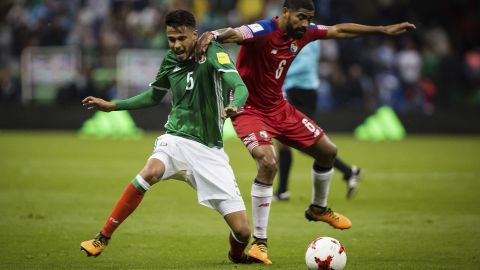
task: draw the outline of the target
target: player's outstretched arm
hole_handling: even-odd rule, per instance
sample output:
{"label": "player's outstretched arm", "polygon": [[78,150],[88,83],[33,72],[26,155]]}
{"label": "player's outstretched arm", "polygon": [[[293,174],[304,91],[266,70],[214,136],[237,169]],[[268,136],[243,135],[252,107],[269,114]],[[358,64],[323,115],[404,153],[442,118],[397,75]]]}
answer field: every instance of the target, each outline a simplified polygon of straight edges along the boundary
{"label": "player's outstretched arm", "polygon": [[148,90],[138,95],[125,100],[119,100],[114,102],[106,101],[100,98],[92,97],[90,96],[82,100],[83,106],[87,107],[87,109],[91,110],[93,109],[108,112],[116,110],[131,110],[151,107],[159,104],[165,95],[167,91],[157,90],[152,89],[154,88],[149,88]]}
{"label": "player's outstretched arm", "polygon": [[115,104],[114,102],[106,101],[100,98],[89,96],[82,100],[82,102],[83,106],[87,107],[88,110],[98,110],[106,112],[109,112],[115,110]]}
{"label": "player's outstretched arm", "polygon": [[239,43],[243,42],[244,38],[243,35],[239,29],[235,28],[225,28],[213,32],[213,34],[216,34],[216,40],[221,43]]}
{"label": "player's outstretched arm", "polygon": [[146,108],[154,106],[159,104],[165,95],[167,91],[165,90],[159,90],[155,89],[151,86],[149,89],[135,96],[128,99],[124,100],[115,101],[115,110],[130,110]]}
{"label": "player's outstretched arm", "polygon": [[241,43],[243,40],[243,35],[239,30],[231,28],[225,28],[219,29],[214,31],[206,32],[201,35],[196,44],[195,53],[195,59],[200,60],[207,50],[212,41],[216,41],[220,43]]}
{"label": "player's outstretched arm", "polygon": [[402,22],[402,23],[384,26],[373,26],[350,23],[337,24],[333,26],[329,26],[327,34],[325,38],[330,39],[353,38],[357,37],[370,34],[383,34],[393,36],[399,35],[405,32],[410,29],[416,29],[415,25],[408,22]]}

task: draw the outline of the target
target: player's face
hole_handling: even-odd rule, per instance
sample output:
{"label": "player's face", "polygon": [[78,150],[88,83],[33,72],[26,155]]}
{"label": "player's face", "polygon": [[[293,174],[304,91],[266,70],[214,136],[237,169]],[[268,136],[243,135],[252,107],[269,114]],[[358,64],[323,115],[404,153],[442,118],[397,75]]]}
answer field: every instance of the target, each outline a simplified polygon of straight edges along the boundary
{"label": "player's face", "polygon": [[299,9],[294,11],[289,9],[287,12],[288,16],[287,17],[287,34],[295,39],[301,39],[305,33],[314,16],[314,10]]}
{"label": "player's face", "polygon": [[171,49],[178,61],[184,61],[190,58],[194,50],[194,47],[198,37],[198,34],[196,30],[185,26],[178,27],[178,28],[166,26],[166,32],[170,50]]}

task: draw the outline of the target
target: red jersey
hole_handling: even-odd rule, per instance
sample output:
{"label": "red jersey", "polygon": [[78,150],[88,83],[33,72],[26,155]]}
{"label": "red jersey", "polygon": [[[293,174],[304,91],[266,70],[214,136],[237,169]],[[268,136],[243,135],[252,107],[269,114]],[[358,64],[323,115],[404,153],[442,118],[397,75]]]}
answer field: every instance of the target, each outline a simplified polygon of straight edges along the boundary
{"label": "red jersey", "polygon": [[315,40],[324,38],[327,34],[327,26],[311,24],[308,28],[302,39],[294,39],[281,31],[278,26],[277,16],[276,18],[262,20],[250,25],[244,25],[238,28],[242,32],[244,40],[241,44],[240,51],[237,58],[237,69],[249,91],[249,96],[244,107],[253,107],[260,111],[267,113],[275,111],[285,105],[286,101],[282,92],[282,86],[288,69],[295,57],[304,46],[310,42]]}

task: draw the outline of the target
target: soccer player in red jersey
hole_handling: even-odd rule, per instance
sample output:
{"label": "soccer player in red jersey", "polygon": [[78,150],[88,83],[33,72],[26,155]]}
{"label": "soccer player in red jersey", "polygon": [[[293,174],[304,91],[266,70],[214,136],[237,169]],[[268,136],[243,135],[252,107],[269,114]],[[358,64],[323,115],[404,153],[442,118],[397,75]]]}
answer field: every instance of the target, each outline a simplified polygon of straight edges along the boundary
{"label": "soccer player in red jersey", "polygon": [[334,39],[353,38],[370,34],[383,34],[396,36],[416,27],[408,22],[384,26],[371,26],[349,23],[326,26],[312,24],[315,9],[312,0],[285,0],[281,16],[234,28],[221,29],[204,34],[197,45],[197,58],[203,54],[212,40],[227,43],[237,43],[241,45],[237,60],[237,69],[249,91],[249,96],[244,106],[232,120],[235,130],[257,163],[257,174],[251,189],[254,241],[248,255],[266,264],[271,264],[267,254],[267,225],[273,193],[272,183],[277,169],[275,150],[271,140],[274,138],[309,155],[314,158],[312,171],[313,187],[313,194],[311,203],[305,212],[305,217],[311,221],[323,221],[338,229],[348,229],[353,225],[349,219],[327,207],[327,200],[330,182],[333,172],[332,166],[337,153],[336,147],[317,124],[286,101],[282,93],[282,86],[287,70],[297,54],[309,42],[320,39]]}

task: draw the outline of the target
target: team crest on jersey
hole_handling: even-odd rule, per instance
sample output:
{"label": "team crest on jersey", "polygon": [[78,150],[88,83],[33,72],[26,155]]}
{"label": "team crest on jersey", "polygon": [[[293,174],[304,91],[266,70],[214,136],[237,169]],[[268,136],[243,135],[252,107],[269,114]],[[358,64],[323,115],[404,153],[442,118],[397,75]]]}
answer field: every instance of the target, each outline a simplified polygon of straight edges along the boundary
{"label": "team crest on jersey", "polygon": [[260,131],[259,133],[260,137],[264,140],[268,140],[268,135],[266,131]]}
{"label": "team crest on jersey", "polygon": [[298,50],[298,45],[297,47],[296,41],[294,41],[291,43],[290,50],[293,54],[296,54]]}
{"label": "team crest on jersey", "polygon": [[217,55],[217,59],[220,64],[230,64],[230,60],[228,54],[227,54],[223,52],[220,52],[215,55]]}

